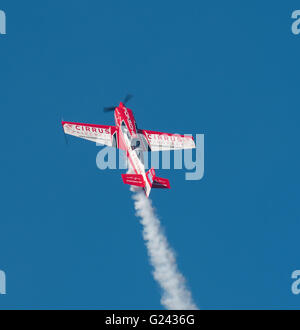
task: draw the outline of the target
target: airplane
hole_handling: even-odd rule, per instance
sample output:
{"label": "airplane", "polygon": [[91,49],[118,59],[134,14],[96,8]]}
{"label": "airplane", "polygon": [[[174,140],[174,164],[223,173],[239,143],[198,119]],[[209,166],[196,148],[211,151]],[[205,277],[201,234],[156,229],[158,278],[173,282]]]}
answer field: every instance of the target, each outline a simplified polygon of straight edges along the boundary
{"label": "airplane", "polygon": [[139,187],[143,189],[148,198],[152,188],[165,189],[170,189],[170,184],[168,179],[157,177],[154,168],[146,172],[144,161],[143,152],[189,149],[195,149],[195,143],[193,137],[175,134],[157,132],[143,129],[138,129],[132,110],[126,107],[126,104],[132,96],[128,94],[124,101],[117,106],[104,108],[104,112],[114,111],[115,126],[88,124],[73,122],[62,121],[64,133],[70,135],[87,140],[111,147],[115,147],[124,150],[129,161],[130,166],[133,170],[135,174],[122,174],[123,183],[133,186]]}

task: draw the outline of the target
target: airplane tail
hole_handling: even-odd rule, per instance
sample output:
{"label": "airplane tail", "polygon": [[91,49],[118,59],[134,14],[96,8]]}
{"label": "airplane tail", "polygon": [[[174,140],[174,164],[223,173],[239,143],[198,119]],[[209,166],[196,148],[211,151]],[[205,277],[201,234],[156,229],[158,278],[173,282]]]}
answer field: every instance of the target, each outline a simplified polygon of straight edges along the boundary
{"label": "airplane tail", "polygon": [[134,174],[122,174],[122,178],[125,185],[126,184],[130,185],[144,188],[145,186],[145,181],[142,175]]}
{"label": "airplane tail", "polygon": [[151,188],[164,189],[170,189],[170,184],[168,179],[157,177],[154,169],[152,167],[146,174],[146,178],[147,178],[149,185],[150,183]]}
{"label": "airplane tail", "polygon": [[170,189],[170,184],[168,179],[157,177],[153,168],[151,168],[147,173],[146,171],[146,176],[147,182],[145,182],[143,175],[133,174],[122,174],[122,178],[125,185],[126,184],[143,188],[148,198],[149,196],[152,188],[159,189]]}

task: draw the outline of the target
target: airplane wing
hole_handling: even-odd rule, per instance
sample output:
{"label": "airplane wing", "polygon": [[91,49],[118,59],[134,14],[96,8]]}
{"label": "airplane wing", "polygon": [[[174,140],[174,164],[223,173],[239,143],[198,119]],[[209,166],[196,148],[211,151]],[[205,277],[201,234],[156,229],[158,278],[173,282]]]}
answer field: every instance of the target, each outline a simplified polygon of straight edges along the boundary
{"label": "airplane wing", "polygon": [[146,130],[138,130],[143,146],[142,145],[143,150],[154,151],[178,150],[185,149],[195,149],[195,144],[194,140],[192,136],[186,136],[182,135],[165,133],[157,132]]}
{"label": "airplane wing", "polygon": [[65,134],[72,135],[76,137],[91,141],[97,143],[108,146],[116,146],[117,136],[117,130],[115,126],[97,125],[92,124],[88,124],[69,122],[62,122],[63,127]]}

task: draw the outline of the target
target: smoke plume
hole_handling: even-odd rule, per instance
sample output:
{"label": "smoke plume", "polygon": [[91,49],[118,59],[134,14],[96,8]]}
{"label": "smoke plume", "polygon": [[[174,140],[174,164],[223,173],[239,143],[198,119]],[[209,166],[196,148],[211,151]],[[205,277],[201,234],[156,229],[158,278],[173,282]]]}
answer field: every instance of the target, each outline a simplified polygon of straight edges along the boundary
{"label": "smoke plume", "polygon": [[151,264],[154,269],[153,274],[155,279],[159,284],[162,290],[162,296],[161,303],[166,309],[173,310],[193,310],[198,309],[192,299],[191,292],[186,288],[185,279],[178,269],[174,253],[170,247],[166,237],[161,227],[160,222],[155,213],[151,200],[146,197],[143,191],[131,189],[134,191],[133,197],[136,213],[141,220],[141,224],[143,225],[143,235],[150,259]]}

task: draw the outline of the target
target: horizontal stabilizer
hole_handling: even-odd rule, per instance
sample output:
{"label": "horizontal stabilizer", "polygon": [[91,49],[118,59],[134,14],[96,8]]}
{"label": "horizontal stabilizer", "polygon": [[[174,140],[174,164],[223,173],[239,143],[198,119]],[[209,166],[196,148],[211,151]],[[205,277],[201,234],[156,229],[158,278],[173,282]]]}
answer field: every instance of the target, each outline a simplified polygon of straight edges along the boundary
{"label": "horizontal stabilizer", "polygon": [[169,189],[170,189],[170,184],[168,179],[157,177],[155,172],[154,168],[151,168],[146,174],[147,179],[151,188]]}
{"label": "horizontal stabilizer", "polygon": [[163,178],[155,177],[152,185],[152,188],[169,189],[170,189],[170,184],[168,179]]}
{"label": "horizontal stabilizer", "polygon": [[142,175],[134,174],[122,174],[122,178],[125,185],[126,184],[136,186],[144,188],[145,187],[145,183],[144,179]]}

